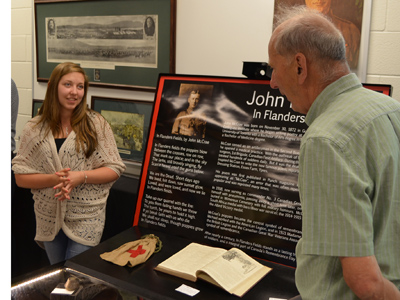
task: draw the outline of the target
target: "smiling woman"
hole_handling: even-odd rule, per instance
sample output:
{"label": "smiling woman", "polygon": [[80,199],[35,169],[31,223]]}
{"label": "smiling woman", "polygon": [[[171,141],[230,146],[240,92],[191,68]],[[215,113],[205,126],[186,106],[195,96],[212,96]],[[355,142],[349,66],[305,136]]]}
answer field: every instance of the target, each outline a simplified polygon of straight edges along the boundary
{"label": "smiling woman", "polygon": [[[85,78],[83,74],[78,72],[73,72],[63,76],[60,81],[58,85],[58,94],[60,106],[60,113],[64,122],[70,121],[70,116],[75,108],[81,103],[83,97],[85,92],[85,88],[84,84],[85,82]],[[62,124],[62,128],[66,128],[67,132],[71,124],[65,123]]]}
{"label": "smiling woman", "polygon": [[57,65],[53,71],[49,80],[46,96],[43,104],[39,112],[40,117],[38,122],[41,124],[45,122],[49,123],[47,130],[51,130],[53,134],[56,138],[67,138],[66,131],[70,132],[74,131],[77,133],[79,145],[83,147],[82,142],[86,142],[88,146],[86,154],[90,155],[96,145],[96,135],[85,137],[87,134],[83,128],[86,127],[90,128],[90,124],[85,116],[87,112],[86,103],[86,98],[88,87],[88,79],[83,69],[78,65],[68,62]]}
{"label": "smiling woman", "polygon": [[101,115],[87,108],[86,101],[88,82],[85,72],[79,65],[67,62],[56,66],[51,75],[43,104],[40,109],[38,115],[26,124],[21,135],[21,144],[17,155],[12,162],[17,185],[32,189],[37,228],[35,240],[44,247],[51,264],[68,259],[99,243],[104,229],[106,200],[112,185],[126,168],[119,155],[111,128]]}

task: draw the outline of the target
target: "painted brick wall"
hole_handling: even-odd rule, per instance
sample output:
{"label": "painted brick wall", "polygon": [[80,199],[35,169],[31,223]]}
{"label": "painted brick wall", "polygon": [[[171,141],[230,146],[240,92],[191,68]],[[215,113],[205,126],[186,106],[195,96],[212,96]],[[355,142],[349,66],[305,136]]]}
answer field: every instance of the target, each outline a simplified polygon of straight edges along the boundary
{"label": "painted brick wall", "polygon": [[[17,85],[19,96],[19,113],[17,121],[17,129],[16,138],[17,140],[24,125],[31,117],[32,104],[33,64],[32,60],[33,58],[32,52],[33,46],[32,33],[33,35],[33,23],[32,19],[33,15],[32,11],[33,7],[33,0],[11,0],[11,76]],[[18,140],[17,141],[17,148],[18,146]]]}
{"label": "painted brick wall", "polygon": [[400,14],[400,0],[374,0],[372,6],[370,45],[368,55],[367,82],[374,83],[391,84],[393,87],[393,97],[400,101]]}

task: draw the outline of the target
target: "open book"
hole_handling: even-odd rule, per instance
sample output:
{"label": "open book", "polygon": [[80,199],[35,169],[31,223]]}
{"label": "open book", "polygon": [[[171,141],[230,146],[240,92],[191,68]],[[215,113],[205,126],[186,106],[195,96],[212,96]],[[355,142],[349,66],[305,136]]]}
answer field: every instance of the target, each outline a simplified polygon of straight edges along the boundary
{"label": "open book", "polygon": [[224,289],[230,293],[241,297],[269,272],[271,269],[259,263],[242,251],[236,248],[231,248],[230,250],[202,245],[195,243],[191,243],[183,249],[156,266],[155,270],[170,274],[193,282],[200,278]]}

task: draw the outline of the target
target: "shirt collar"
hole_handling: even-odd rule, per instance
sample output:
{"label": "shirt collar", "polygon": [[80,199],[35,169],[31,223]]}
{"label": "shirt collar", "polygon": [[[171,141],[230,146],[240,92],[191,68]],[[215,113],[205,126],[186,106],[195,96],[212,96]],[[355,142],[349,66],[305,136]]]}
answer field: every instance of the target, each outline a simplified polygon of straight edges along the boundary
{"label": "shirt collar", "polygon": [[311,106],[305,118],[305,122],[309,127],[313,121],[328,108],[338,95],[343,93],[351,89],[356,88],[362,86],[356,74],[351,73],[340,78],[326,87],[317,97]]}

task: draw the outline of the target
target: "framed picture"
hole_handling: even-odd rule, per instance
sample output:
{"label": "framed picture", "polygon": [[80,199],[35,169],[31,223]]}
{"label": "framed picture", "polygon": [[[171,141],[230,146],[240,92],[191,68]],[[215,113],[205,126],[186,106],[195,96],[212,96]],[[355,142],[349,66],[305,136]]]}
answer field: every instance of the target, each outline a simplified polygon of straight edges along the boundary
{"label": "framed picture", "polygon": [[119,152],[122,159],[129,161],[141,163],[142,162],[147,142],[147,139],[153,103],[144,101],[109,98],[95,96],[91,96],[91,108],[101,114],[108,122],[112,128],[118,149]]}
{"label": "framed picture", "polygon": [[85,70],[92,86],[101,86],[145,90],[155,90],[159,72],[175,73],[175,42],[176,0],[122,0],[106,1],[96,0],[92,1],[84,0],[35,0],[35,20],[37,81],[48,81],[54,67],[61,62],[70,61],[80,64]]}
{"label": "framed picture", "polygon": [[[323,13],[329,17],[335,25],[342,33],[346,43],[346,52],[347,60],[352,71],[357,74],[361,82],[365,82],[366,78],[368,55],[368,50],[370,30],[370,25],[372,0],[343,0],[318,2],[309,0],[276,0],[274,15],[278,14],[280,5],[288,6],[305,5],[311,9],[315,9]],[[274,18],[274,25],[275,23],[275,16]]]}
{"label": "framed picture", "polygon": [[38,114],[39,110],[43,103],[43,100],[41,100],[33,99],[32,108],[32,118],[36,116]]}
{"label": "framed picture", "polygon": [[392,86],[388,84],[378,84],[362,83],[363,87],[379,92],[384,94],[388,96],[392,96]]}

